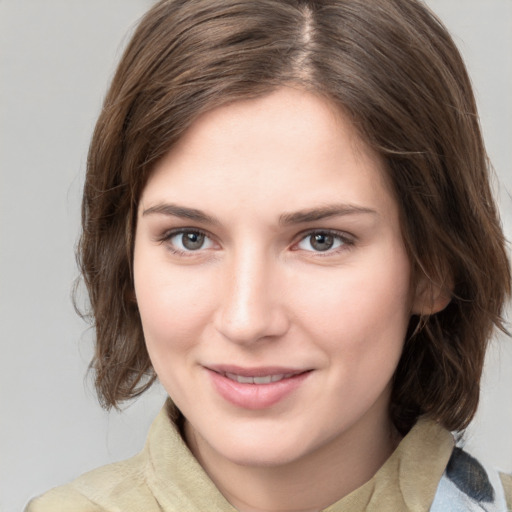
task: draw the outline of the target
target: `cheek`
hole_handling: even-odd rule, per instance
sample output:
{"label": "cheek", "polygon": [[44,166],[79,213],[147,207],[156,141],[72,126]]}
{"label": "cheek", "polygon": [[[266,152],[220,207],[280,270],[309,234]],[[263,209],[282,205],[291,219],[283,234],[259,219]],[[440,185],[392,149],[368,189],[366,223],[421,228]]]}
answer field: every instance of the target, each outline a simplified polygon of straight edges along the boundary
{"label": "cheek", "polygon": [[185,350],[199,338],[199,334],[204,326],[204,321],[212,307],[213,295],[210,290],[216,289],[204,279],[198,279],[197,271],[192,275],[193,270],[174,269],[164,262],[149,262],[136,258],[134,263],[135,291],[147,346],[149,351],[180,351]]}
{"label": "cheek", "polygon": [[395,347],[400,351],[403,344],[410,316],[410,272],[407,258],[404,253],[400,252],[391,259],[368,258],[368,265],[360,261],[353,268],[343,267],[336,275],[324,280],[303,278],[301,282],[301,289],[297,290],[296,297],[300,297],[297,309],[302,312],[297,316],[303,319],[304,325],[314,333],[316,338],[330,347],[331,351],[351,351],[355,354],[371,348],[376,355]]}
{"label": "cheek", "polygon": [[374,402],[389,386],[402,352],[409,318],[410,301],[409,294],[409,269],[406,258],[404,265],[356,268],[349,272],[340,273],[339,279],[326,283],[308,294],[302,305],[306,318],[303,329],[309,329],[309,336],[327,357],[332,385],[336,396],[342,396],[357,409]]}

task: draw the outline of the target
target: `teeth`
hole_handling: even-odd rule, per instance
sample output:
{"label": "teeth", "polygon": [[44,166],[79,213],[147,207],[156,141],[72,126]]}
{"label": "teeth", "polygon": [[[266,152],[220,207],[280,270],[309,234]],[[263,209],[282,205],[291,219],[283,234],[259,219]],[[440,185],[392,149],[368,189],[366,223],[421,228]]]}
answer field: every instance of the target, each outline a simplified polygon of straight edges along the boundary
{"label": "teeth", "polygon": [[240,376],[236,376],[236,380],[240,383],[254,383],[254,381],[252,377]]}
{"label": "teeth", "polygon": [[254,383],[257,384],[267,384],[272,382],[272,377],[274,376],[266,376],[262,377],[254,377]]}
{"label": "teeth", "polygon": [[235,381],[239,383],[250,384],[268,384],[273,382],[277,382],[285,378],[291,377],[294,374],[281,374],[264,376],[254,377],[250,377],[229,373],[225,373],[225,376],[231,380]]}

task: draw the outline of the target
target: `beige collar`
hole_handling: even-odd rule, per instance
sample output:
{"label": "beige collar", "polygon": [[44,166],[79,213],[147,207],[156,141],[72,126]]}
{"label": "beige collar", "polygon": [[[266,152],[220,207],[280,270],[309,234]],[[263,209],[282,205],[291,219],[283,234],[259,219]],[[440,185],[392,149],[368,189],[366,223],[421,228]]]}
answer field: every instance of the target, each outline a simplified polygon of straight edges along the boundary
{"label": "beige collar", "polygon": [[[391,512],[412,511],[417,512],[428,511],[435,494],[437,486],[452,452],[454,442],[451,434],[432,420],[421,418],[399,445],[392,455],[373,477],[365,484],[329,507],[323,512]],[[189,512],[236,512],[215,486],[186,446],[177,429],[170,420],[164,407],[152,425],[144,452],[147,460],[145,471],[148,484],[163,510],[167,512],[182,510]]]}

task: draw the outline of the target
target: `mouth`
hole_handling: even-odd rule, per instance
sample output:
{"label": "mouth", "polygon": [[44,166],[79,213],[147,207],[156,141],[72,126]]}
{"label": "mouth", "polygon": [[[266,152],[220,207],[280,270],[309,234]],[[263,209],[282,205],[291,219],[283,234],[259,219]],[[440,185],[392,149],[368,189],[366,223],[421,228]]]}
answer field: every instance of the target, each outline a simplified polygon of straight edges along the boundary
{"label": "mouth", "polygon": [[278,382],[310,371],[312,370],[277,366],[257,367],[250,368],[231,365],[212,365],[205,368],[223,376],[230,380],[243,384],[268,384]]}
{"label": "mouth", "polygon": [[257,376],[251,377],[228,372],[220,374],[231,380],[243,384],[268,384],[278,382],[284,379],[290,378],[305,372],[281,374],[276,374]]}
{"label": "mouth", "polygon": [[299,369],[280,367],[268,367],[250,368],[220,365],[204,367],[209,372],[213,386],[223,399],[238,407],[255,410],[269,408],[295,393],[303,384],[312,371],[311,369]]}

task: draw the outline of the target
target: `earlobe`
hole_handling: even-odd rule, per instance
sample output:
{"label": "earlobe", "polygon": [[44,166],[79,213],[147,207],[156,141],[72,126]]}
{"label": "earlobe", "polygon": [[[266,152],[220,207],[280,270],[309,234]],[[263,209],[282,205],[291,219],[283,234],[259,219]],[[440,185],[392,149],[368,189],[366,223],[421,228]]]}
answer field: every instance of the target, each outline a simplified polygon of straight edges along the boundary
{"label": "earlobe", "polygon": [[418,280],[415,291],[411,310],[412,314],[422,316],[427,316],[435,314],[441,311],[447,307],[451,300],[453,287],[452,283],[445,281],[441,283],[437,283],[425,275]]}

